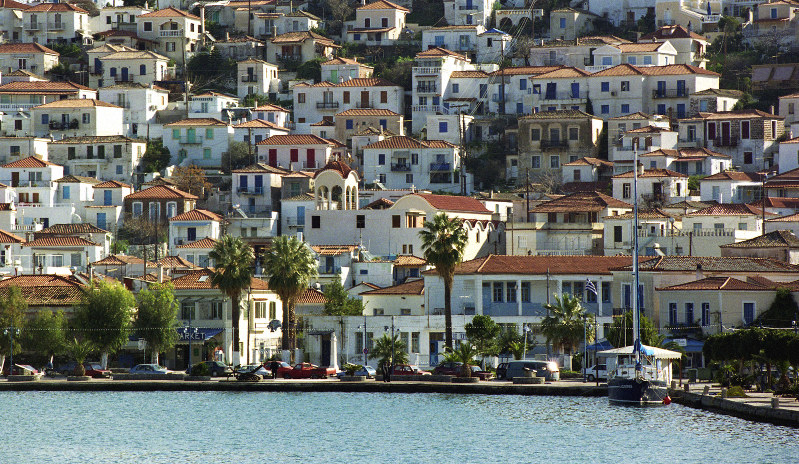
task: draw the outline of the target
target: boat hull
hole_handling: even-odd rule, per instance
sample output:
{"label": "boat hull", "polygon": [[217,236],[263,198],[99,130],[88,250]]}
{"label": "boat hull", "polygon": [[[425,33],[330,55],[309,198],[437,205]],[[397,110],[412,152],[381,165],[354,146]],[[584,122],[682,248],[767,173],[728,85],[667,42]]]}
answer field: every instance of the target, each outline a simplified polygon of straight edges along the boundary
{"label": "boat hull", "polygon": [[613,378],[608,380],[608,392],[610,402],[620,404],[643,405],[648,405],[663,404],[664,399],[668,396],[668,387],[666,382],[636,379],[622,378]]}

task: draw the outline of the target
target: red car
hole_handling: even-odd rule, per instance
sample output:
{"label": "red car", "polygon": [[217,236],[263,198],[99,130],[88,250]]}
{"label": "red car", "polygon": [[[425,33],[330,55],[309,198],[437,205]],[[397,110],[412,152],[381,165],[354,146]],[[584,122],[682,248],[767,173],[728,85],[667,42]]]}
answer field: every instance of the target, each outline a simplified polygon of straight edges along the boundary
{"label": "red car", "polygon": [[284,378],[300,379],[319,378],[319,379],[337,375],[336,374],[336,370],[331,367],[321,367],[308,363],[301,363],[294,366],[288,373],[284,374]]}
{"label": "red car", "polygon": [[90,363],[86,362],[88,363],[84,363],[85,375],[95,378],[107,378],[111,376],[111,371],[107,369],[102,369],[101,364],[97,363]]}
{"label": "red car", "polygon": [[392,376],[397,376],[420,375],[431,375],[430,372],[420,370],[417,366],[410,365],[406,364],[398,364],[393,367]]}

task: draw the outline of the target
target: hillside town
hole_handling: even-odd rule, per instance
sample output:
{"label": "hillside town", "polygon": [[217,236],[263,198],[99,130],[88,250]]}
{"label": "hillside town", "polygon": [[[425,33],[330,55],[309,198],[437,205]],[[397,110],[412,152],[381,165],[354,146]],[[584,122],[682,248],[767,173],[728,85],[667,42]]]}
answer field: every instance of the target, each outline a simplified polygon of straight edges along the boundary
{"label": "hillside town", "polygon": [[[482,315],[524,340],[525,354],[545,354],[567,368],[578,353],[611,348],[607,334],[634,304],[663,338],[683,348],[689,368],[705,367],[705,337],[738,328],[768,325],[763,316],[782,294],[799,297],[799,4],[793,1],[671,0],[638,1],[488,0],[248,0],[190,1],[87,0],[44,3],[3,0],[0,14],[0,298],[25,300],[22,320],[0,310],[0,355],[25,355],[13,346],[15,329],[47,312],[62,312],[70,331],[84,322],[87,290],[100,285],[132,294],[131,318],[143,296],[167,288],[174,299],[176,339],[165,350],[149,349],[143,334],[153,326],[130,326],[125,343],[102,345],[116,367],[153,361],[178,371],[203,358],[240,366],[276,358],[338,368],[346,363],[377,365],[368,353],[387,335],[401,343],[411,365],[438,366],[447,347],[466,339],[466,326]],[[589,335],[574,345],[552,342],[541,328],[552,304],[566,296],[578,298]],[[450,277],[426,234],[447,220],[463,243]],[[308,256],[311,261],[300,291],[284,293],[290,269],[277,267],[280,256]],[[641,287],[633,292],[632,253],[637,235]],[[229,284],[234,267],[239,285]]]}

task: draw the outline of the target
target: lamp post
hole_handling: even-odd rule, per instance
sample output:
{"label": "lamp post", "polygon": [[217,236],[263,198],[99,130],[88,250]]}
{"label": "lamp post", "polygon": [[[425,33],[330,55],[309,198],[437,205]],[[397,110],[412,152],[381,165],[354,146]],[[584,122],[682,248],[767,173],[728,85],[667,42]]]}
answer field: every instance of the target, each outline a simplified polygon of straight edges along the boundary
{"label": "lamp post", "polygon": [[525,324],[523,327],[524,335],[523,356],[523,360],[526,360],[526,354],[528,343],[527,345],[527,340],[528,334],[531,330],[529,326],[530,325]]}
{"label": "lamp post", "polygon": [[587,314],[583,314],[584,338],[584,355],[582,365],[583,363],[583,382],[587,382],[586,376],[587,374],[587,329],[586,331]]}
{"label": "lamp post", "polygon": [[192,311],[189,311],[189,317],[186,325],[184,329],[189,341],[189,354],[188,356],[189,372],[191,375],[191,370],[193,366],[192,358],[193,344],[193,338],[196,328],[191,327],[191,315]]}
{"label": "lamp post", "polygon": [[[10,336],[10,344],[9,367],[9,375],[13,375],[13,365],[14,367],[13,358],[13,342],[14,334],[19,332],[19,329],[14,327],[12,321],[11,327],[4,330],[4,334]],[[2,367],[0,365],[0,370]]]}
{"label": "lamp post", "polygon": [[[394,321],[394,317],[392,314],[391,319],[391,346],[390,365],[389,363],[390,368],[389,372],[393,371],[394,359],[395,345],[394,338],[395,328]],[[384,331],[388,331],[389,326],[384,326]]]}

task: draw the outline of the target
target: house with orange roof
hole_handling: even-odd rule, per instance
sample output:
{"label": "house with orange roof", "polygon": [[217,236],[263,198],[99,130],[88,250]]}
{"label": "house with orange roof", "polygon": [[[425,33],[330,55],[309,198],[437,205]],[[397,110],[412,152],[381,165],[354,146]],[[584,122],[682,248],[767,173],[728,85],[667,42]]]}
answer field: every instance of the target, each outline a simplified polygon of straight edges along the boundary
{"label": "house with orange roof", "polygon": [[[54,82],[43,80],[29,81],[18,81],[8,82],[0,86],[0,100],[4,102],[0,105],[0,109],[6,111],[22,109],[27,110],[35,106],[64,99],[92,99],[97,98],[97,91],[91,88],[71,82]],[[7,127],[4,132],[11,133]],[[30,135],[30,133],[17,134],[20,135]]]}
{"label": "house with orange roof", "polygon": [[354,109],[371,109],[388,110],[398,114],[404,114],[404,91],[402,87],[381,78],[354,78],[338,83],[322,82],[315,84],[298,84],[293,87],[293,98],[294,102],[293,115],[297,133],[309,133],[311,124],[319,122],[326,116],[332,116],[341,112]]}
{"label": "house with orange roof", "polygon": [[195,242],[204,238],[209,238],[215,240],[219,239],[221,234],[221,228],[224,218],[213,212],[202,209],[193,209],[183,213],[173,216],[168,219],[169,223],[169,242],[170,252],[174,252],[178,246]]}
{"label": "house with orange roof", "polygon": [[83,291],[86,287],[86,283],[73,276],[49,275],[35,275],[31,272],[23,275],[14,275],[0,280],[0,298],[5,298],[10,288],[15,287],[19,289],[28,306],[25,313],[27,317],[32,317],[40,311],[62,311],[68,315],[72,313],[76,305],[80,303],[83,295]]}
{"label": "house with orange roof", "polygon": [[233,139],[238,142],[243,142],[253,146],[253,151],[256,151],[255,146],[263,140],[275,135],[288,135],[290,130],[287,128],[266,120],[260,119],[255,119],[233,125]]}
{"label": "house with orange roof", "polygon": [[5,42],[18,42],[22,40],[21,35],[22,31],[20,29],[21,23],[22,11],[30,7],[31,5],[13,0],[2,0],[0,3],[0,24],[4,24],[0,28],[0,34]]}
{"label": "house with orange roof", "polygon": [[22,10],[22,35],[19,39],[24,42],[33,42],[42,44],[59,43],[75,43],[87,45],[91,44],[91,32],[89,26],[89,16],[87,11],[73,4],[65,3],[53,3],[45,2]]}
{"label": "house with orange roof", "polygon": [[[706,49],[710,44],[709,39],[701,35],[678,24],[674,25],[664,25],[653,32],[640,37],[639,42],[668,42],[674,47],[677,52],[677,58],[675,63],[692,65],[697,67],[706,68],[707,58],[705,58]],[[739,8],[738,3],[732,8],[735,9]],[[735,17],[740,14],[734,13]]]}
{"label": "house with orange roof", "polygon": [[470,195],[473,190],[473,174],[465,173],[459,147],[451,143],[440,140],[419,140],[406,136],[393,136],[363,147],[363,158],[362,167],[364,178],[368,181],[376,180],[389,189],[418,189],[456,193],[465,192]]}
{"label": "house with orange roof", "polygon": [[130,51],[126,50],[105,55],[98,59],[101,63],[102,77],[98,82],[98,86],[111,85],[118,83],[139,83],[147,85],[153,84],[157,81],[161,81],[174,79],[174,75],[170,74],[167,67],[169,58],[153,51],[141,50]]}
{"label": "house with orange roof", "polygon": [[206,91],[191,96],[189,104],[189,118],[215,118],[220,119],[229,120],[232,118],[226,116],[225,111],[239,106],[239,99],[233,95],[212,91]]}
{"label": "house with orange roof", "polygon": [[595,65],[591,69],[596,71],[625,63],[638,66],[664,66],[673,64],[677,64],[677,51],[672,44],[667,41],[663,42],[632,43],[628,44],[607,45],[597,48],[593,53]]}
{"label": "house with orange roof", "polygon": [[129,82],[105,86],[98,90],[98,99],[117,105],[125,109],[123,118],[124,134],[133,137],[143,136],[156,131],[156,120],[156,112],[167,109],[169,91],[156,85],[147,85]]}
{"label": "house with orange roof", "polygon": [[168,219],[194,209],[197,198],[196,196],[168,185],[156,185],[127,195],[124,199],[124,213],[125,217],[143,218],[153,223],[165,223]]}
{"label": "house with orange roof", "polygon": [[[564,191],[567,185],[578,184],[584,184],[607,185],[613,172],[613,162],[593,157],[583,157],[574,161],[564,164],[561,169],[561,178],[564,184]],[[575,185],[571,188],[579,188],[579,186]]]}
{"label": "house with orange roof", "polygon": [[23,243],[20,257],[24,273],[70,275],[73,269],[79,272],[87,272],[89,263],[100,260],[104,257],[103,246],[100,244],[81,237],[48,234]]}
{"label": "house with orange roof", "polygon": [[326,81],[332,83],[339,83],[352,78],[371,78],[374,71],[373,67],[357,61],[357,57],[350,58],[340,57],[335,57],[325,62],[321,63],[321,77],[322,81]]}
{"label": "house with orange roof", "polygon": [[219,241],[209,237],[204,238],[184,243],[175,247],[174,251],[176,255],[201,268],[213,268],[216,262],[208,257],[209,255]]}
{"label": "house with orange roof", "polygon": [[784,118],[781,116],[754,109],[701,113],[679,122],[679,147],[703,147],[732,157],[732,165],[741,171],[756,172],[775,165],[774,155],[780,149],[778,140],[785,131]]}
{"label": "house with orange roof", "polygon": [[[799,121],[799,93],[795,92],[784,96],[779,97],[778,114],[785,118],[784,121],[786,127],[790,127]],[[799,136],[799,131],[792,131],[792,135]]]}
{"label": "house with orange roof", "polygon": [[688,176],[668,169],[646,169],[639,163],[637,200],[634,196],[632,185],[634,174],[633,170],[620,174],[614,175],[611,180],[612,184],[613,197],[626,202],[646,202],[650,206],[662,206],[676,201],[688,199]]}
{"label": "house with orange roof", "polygon": [[242,99],[248,95],[267,95],[271,93],[276,93],[280,91],[280,81],[278,77],[278,66],[259,59],[250,57],[237,63],[237,96]]}
{"label": "house with orange roof", "polygon": [[124,198],[133,192],[132,186],[118,181],[111,180],[98,183],[93,185],[94,192],[93,197],[93,204],[85,206],[85,219],[103,229],[115,231],[122,226]]}
{"label": "house with orange roof", "polygon": [[613,149],[613,147],[622,145],[622,135],[632,129],[638,129],[648,126],[662,127],[669,130],[670,125],[666,117],[659,115],[652,115],[641,112],[636,112],[629,114],[615,117],[607,119],[608,127],[608,148],[609,154]]}
{"label": "house with orange roof", "polygon": [[309,30],[310,31],[294,31],[276,35],[267,41],[266,54],[267,61],[283,66],[283,63],[302,63],[317,58],[324,58],[329,59],[334,57],[336,50],[341,47],[336,44],[333,40]]}
{"label": "house with orange roof", "polygon": [[594,29],[593,21],[599,18],[599,16],[587,10],[578,8],[565,7],[554,9],[550,12],[549,22],[550,30],[550,37],[562,40],[573,40],[577,37],[589,35]]}
{"label": "house with orange roof", "polygon": [[45,73],[58,64],[60,54],[49,48],[37,43],[7,43],[0,45],[0,69],[4,74],[12,72],[16,70],[28,70],[32,72],[41,74]]}
{"label": "house with orange roof", "polygon": [[351,140],[353,136],[370,127],[379,129],[400,135],[404,135],[404,116],[387,109],[370,109],[352,109],[337,113],[334,117],[335,130],[334,134],[334,138],[343,142],[351,147]]}
{"label": "house with orange roof", "polygon": [[109,136],[123,133],[123,120],[124,108],[100,100],[88,99],[66,99],[43,104],[30,109],[33,133],[38,136],[52,136],[58,138],[84,136]]}
{"label": "house with orange roof", "polygon": [[530,48],[528,61],[531,66],[568,66],[582,68],[595,65],[592,50],[604,45],[611,44],[632,43],[628,40],[609,35],[602,36],[601,35],[578,37],[572,40],[564,40],[556,39],[548,41]]}
{"label": "house with orange roof", "polygon": [[796,11],[799,5],[791,0],[785,1],[772,1],[760,3],[754,6],[754,19],[745,25],[742,30],[745,42],[752,46],[762,42],[769,43],[775,43],[781,49],[790,49],[797,41],[796,27],[799,20]]}
{"label": "house with orange roof", "polygon": [[465,25],[480,24],[486,26],[488,25],[494,6],[492,2],[488,0],[444,0],[444,17],[447,23],[451,25]]}
{"label": "house with orange roof", "polygon": [[325,139],[311,134],[292,134],[290,135],[275,135],[263,140],[256,145],[258,160],[270,166],[291,170],[296,169],[319,169],[334,157],[334,153],[340,153],[341,149],[338,143],[329,139]]}
{"label": "house with orange roof", "polygon": [[795,236],[799,231],[799,213],[793,213],[777,217],[767,218],[766,223],[765,232],[768,233],[780,230],[786,230],[792,232]]}
{"label": "house with orange roof", "polygon": [[290,172],[264,163],[256,163],[251,165],[232,171],[232,195],[231,202],[247,216],[271,217],[273,210],[277,211],[277,207],[280,196],[280,190],[282,186],[283,176]]}
{"label": "house with orange roof", "polygon": [[132,183],[137,172],[146,148],[146,139],[135,139],[121,135],[67,137],[49,142],[48,159],[52,162],[63,165],[66,174]]}
{"label": "house with orange roof", "polygon": [[170,6],[162,9],[138,15],[136,19],[137,28],[136,33],[141,38],[154,41],[159,44],[156,51],[174,61],[180,65],[184,65],[184,59],[190,59],[197,50],[201,29],[201,22],[200,18],[182,10]]}
{"label": "house with orange roof", "polygon": [[588,95],[588,89],[586,77],[591,73],[576,67],[557,67],[528,77],[531,90],[529,94],[522,97],[533,113],[541,111],[568,110],[577,107],[581,110],[585,111]]}
{"label": "house with orange roof", "polygon": [[281,127],[290,128],[291,122],[290,120],[291,112],[284,108],[277,105],[267,103],[256,107],[251,110],[253,118],[267,121],[275,124]]}
{"label": "house with orange roof", "polygon": [[213,117],[205,117],[201,118],[188,118],[163,125],[163,145],[169,149],[172,157],[171,164],[182,165],[195,165],[203,167],[221,167],[222,153],[226,152],[233,137],[234,131],[231,125]]}
{"label": "house with orange roof", "polygon": [[398,39],[405,28],[406,15],[411,11],[387,0],[376,0],[356,8],[354,22],[345,22],[348,42],[360,43],[370,46],[392,45],[394,41]]}
{"label": "house with orange roof", "polygon": [[660,0],[655,6],[656,26],[662,26],[679,25],[684,27],[690,31],[695,31],[701,34],[705,34],[718,31],[718,23],[723,13],[723,9],[729,9],[728,5],[719,0],[706,1],[698,0],[678,1],[680,0]]}
{"label": "house with orange roof", "polygon": [[762,198],[764,176],[762,173],[733,171],[724,171],[704,177],[700,181],[700,199],[704,201],[714,200],[720,203],[748,203],[753,202]]}
{"label": "house with orange roof", "polygon": [[322,19],[310,13],[300,3],[287,4],[283,7],[273,0],[258,0],[251,3],[238,1],[230,2],[227,6],[235,5],[235,29],[244,31],[248,29],[246,9],[250,8],[253,12],[251,31],[253,35],[264,40],[290,32],[301,32],[310,31],[318,27]]}
{"label": "house with orange roof", "polygon": [[[136,31],[136,17],[142,14],[151,12],[152,8],[144,8],[144,5],[138,6],[123,6],[123,2],[119,0],[113,0],[98,6],[99,10],[99,15],[90,17],[89,22],[90,30],[94,33],[111,29],[127,30],[132,31]],[[159,7],[167,7],[163,3]]]}
{"label": "house with orange roof", "polygon": [[[693,148],[671,149],[662,148],[639,155],[639,161],[650,169],[659,168],[668,169],[691,176],[708,176],[731,169],[731,158],[727,155],[715,152],[706,148]],[[631,162],[627,167],[632,168]]]}
{"label": "house with orange roof", "polygon": [[0,273],[8,275],[12,275],[21,270],[14,269],[18,266],[16,262],[19,258],[19,267],[21,267],[22,244],[26,241],[24,238],[1,228],[0,229]]}

